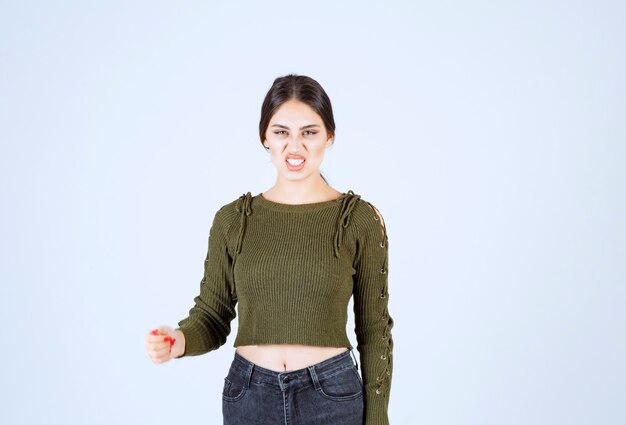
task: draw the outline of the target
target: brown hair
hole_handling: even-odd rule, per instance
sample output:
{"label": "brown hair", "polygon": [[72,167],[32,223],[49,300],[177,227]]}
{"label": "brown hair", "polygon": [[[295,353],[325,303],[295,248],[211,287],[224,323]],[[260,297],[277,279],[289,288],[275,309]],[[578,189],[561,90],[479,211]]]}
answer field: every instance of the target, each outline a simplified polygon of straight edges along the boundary
{"label": "brown hair", "polygon": [[[290,100],[296,100],[304,103],[311,107],[321,118],[329,136],[335,136],[335,125],[331,103],[328,96],[320,84],[315,80],[307,76],[294,74],[288,74],[288,75],[276,78],[266,95],[261,108],[261,116],[259,124],[259,133],[261,144],[265,148],[263,144],[268,125],[272,117],[282,104]],[[328,183],[322,174],[320,174],[323,180]]]}

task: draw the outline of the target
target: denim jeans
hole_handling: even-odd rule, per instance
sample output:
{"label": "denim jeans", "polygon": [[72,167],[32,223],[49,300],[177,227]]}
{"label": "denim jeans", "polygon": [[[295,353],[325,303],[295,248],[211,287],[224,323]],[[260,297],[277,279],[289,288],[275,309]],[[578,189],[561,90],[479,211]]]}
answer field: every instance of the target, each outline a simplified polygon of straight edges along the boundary
{"label": "denim jeans", "polygon": [[[358,370],[356,358],[350,349],[311,366],[296,370],[279,372],[261,367],[251,362],[236,352],[225,380],[222,395],[222,406],[224,425],[316,425],[322,424],[345,425],[363,425],[364,417],[364,393],[363,382]],[[351,353],[354,358],[354,363],[351,358]]]}

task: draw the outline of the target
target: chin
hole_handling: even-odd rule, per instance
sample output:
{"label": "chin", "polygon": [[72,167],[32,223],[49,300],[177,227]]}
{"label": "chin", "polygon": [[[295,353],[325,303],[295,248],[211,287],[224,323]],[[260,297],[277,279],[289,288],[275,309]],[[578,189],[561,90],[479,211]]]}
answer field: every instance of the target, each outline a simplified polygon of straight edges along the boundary
{"label": "chin", "polygon": [[303,175],[293,175],[285,174],[287,175],[283,175],[284,179],[290,181],[298,181],[305,180],[311,176],[307,174],[306,175],[302,174]]}

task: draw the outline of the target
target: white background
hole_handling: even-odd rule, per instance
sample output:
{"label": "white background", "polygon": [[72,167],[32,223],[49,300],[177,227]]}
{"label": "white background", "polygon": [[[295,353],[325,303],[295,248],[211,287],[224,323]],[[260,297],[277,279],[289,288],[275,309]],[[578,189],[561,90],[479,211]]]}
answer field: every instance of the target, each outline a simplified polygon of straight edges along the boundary
{"label": "white background", "polygon": [[[259,193],[274,184],[276,170],[257,138],[261,103],[274,78],[293,72],[310,76],[322,84],[332,100],[337,126],[335,143],[321,167],[332,186],[341,191],[351,189],[376,205],[385,217],[389,236],[389,310],[394,320],[394,374],[389,413],[392,424],[459,424],[626,424],[626,77],[626,7],[619,1],[532,1],[342,2],[78,1],[0,1],[0,84],[1,294],[2,346],[0,400],[3,424],[124,424],[221,423],[221,388],[232,357],[237,321],[224,347],[205,355],[154,366],[143,348],[146,333],[159,324],[173,325],[186,316],[199,289],[210,223],[217,208],[246,192]],[[349,316],[348,334],[354,343],[353,315]]]}

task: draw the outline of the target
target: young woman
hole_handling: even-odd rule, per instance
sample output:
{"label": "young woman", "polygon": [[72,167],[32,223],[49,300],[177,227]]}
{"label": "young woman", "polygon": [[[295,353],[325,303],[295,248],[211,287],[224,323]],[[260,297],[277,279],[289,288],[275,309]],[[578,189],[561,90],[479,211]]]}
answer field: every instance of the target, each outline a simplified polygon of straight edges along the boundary
{"label": "young woman", "polygon": [[[222,398],[224,424],[332,424],[379,425],[388,424],[387,412],[392,378],[393,321],[388,311],[388,239],[383,218],[375,206],[352,191],[340,192],[329,186],[319,171],[326,150],[334,143],[335,127],[330,99],[318,82],[307,76],[292,74],[275,79],[262,105],[260,124],[260,140],[277,169],[276,183],[271,188],[254,196],[249,192],[221,207],[215,214],[209,234],[204,276],[194,305],[176,329],[164,325],[148,333],[146,341],[147,352],[154,363],[161,363],[171,359],[204,354],[225,345],[232,319],[239,315],[234,358],[224,379]],[[346,332],[348,302],[354,297],[355,332],[361,363],[361,374]]]}

